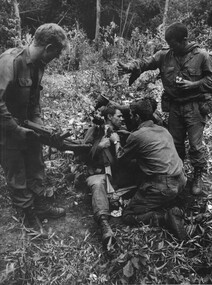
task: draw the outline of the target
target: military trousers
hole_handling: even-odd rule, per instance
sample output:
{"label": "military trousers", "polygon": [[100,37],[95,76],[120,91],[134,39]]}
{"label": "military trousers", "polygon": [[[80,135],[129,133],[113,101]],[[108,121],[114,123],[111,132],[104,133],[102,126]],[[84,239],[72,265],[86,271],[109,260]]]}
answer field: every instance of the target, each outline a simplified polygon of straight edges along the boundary
{"label": "military trousers", "polygon": [[149,219],[150,217],[147,213],[153,213],[159,211],[163,208],[168,207],[171,201],[172,201],[182,192],[186,185],[187,179],[183,171],[179,175],[175,176],[171,176],[164,174],[158,174],[147,176],[149,175],[143,176],[143,181],[139,187],[139,188],[135,194],[132,198],[130,202],[123,212],[123,218],[126,222],[130,220],[130,216],[143,215],[144,219],[143,222],[147,222],[146,217]]}
{"label": "military trousers", "polygon": [[[106,178],[105,174],[95,174],[88,177],[87,180],[87,184],[91,191],[92,195],[92,204],[94,216],[97,221],[101,215],[110,215],[109,204],[107,193],[107,189]],[[110,178],[110,182],[115,191],[118,188],[126,187],[139,184],[141,173],[135,160],[131,160],[127,165],[123,165],[113,171],[114,175]]]}
{"label": "military trousers", "polygon": [[205,150],[203,142],[203,132],[206,120],[206,117],[200,113],[199,106],[198,102],[178,103],[170,103],[170,106],[168,128],[174,140],[175,146],[180,157],[184,162],[186,152],[185,151],[185,143],[187,136],[189,143],[189,156],[191,163],[194,168],[205,168],[207,165],[205,154]]}
{"label": "military trousers", "polygon": [[97,175],[93,175],[87,178],[87,184],[91,191],[92,195],[92,207],[93,209],[94,217],[98,222],[99,217],[102,215],[110,215],[109,206],[109,201],[107,196],[106,187],[106,178],[105,174],[95,174]]}
{"label": "military trousers", "polygon": [[35,194],[40,196],[44,194],[44,188],[43,184],[44,176],[44,164],[42,150],[42,145],[37,141],[31,141],[22,148],[7,148],[6,146],[0,147],[0,163],[4,171],[6,179],[14,206],[22,208],[27,208],[33,204],[34,196]]}

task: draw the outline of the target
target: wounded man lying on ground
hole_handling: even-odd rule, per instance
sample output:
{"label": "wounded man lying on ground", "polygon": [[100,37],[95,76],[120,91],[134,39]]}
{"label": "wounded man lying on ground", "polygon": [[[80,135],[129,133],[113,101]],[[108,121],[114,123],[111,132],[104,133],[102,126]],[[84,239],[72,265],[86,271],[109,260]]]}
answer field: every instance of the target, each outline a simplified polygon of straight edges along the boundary
{"label": "wounded man lying on ground", "polygon": [[[123,168],[121,165],[117,168],[116,157],[116,146],[119,146],[120,141],[114,141],[111,144],[110,135],[121,129],[123,125],[123,117],[121,111],[115,106],[109,103],[102,112],[103,117],[104,115],[105,124],[99,125],[95,125],[89,129],[83,142],[92,144],[92,147],[88,163],[88,171],[90,176],[87,179],[87,183],[92,193],[92,205],[95,219],[101,229],[103,246],[107,247],[108,243],[116,241],[112,230],[109,223],[110,211],[108,193],[112,192],[116,189],[121,187],[128,186],[132,183],[135,183],[136,172],[130,162],[127,167]],[[122,139],[120,135],[119,140]]]}
{"label": "wounded man lying on ground", "polygon": [[[137,126],[137,130],[131,133],[128,138],[124,147],[116,148],[118,161],[122,165],[135,158],[141,171],[142,181],[137,191],[131,200],[129,204],[124,210],[123,215],[123,219],[127,224],[136,225],[140,223],[153,223],[153,225],[167,225],[172,231],[175,236],[180,240],[185,239],[186,233],[183,224],[183,219],[182,212],[178,207],[174,207],[165,211],[164,210],[184,189],[187,180],[183,171],[183,164],[176,151],[172,137],[166,129],[153,123],[151,119],[153,114],[152,103],[147,97],[138,101],[134,102],[130,105],[133,123]],[[115,143],[120,140],[118,134],[114,133],[110,137],[111,142]]]}

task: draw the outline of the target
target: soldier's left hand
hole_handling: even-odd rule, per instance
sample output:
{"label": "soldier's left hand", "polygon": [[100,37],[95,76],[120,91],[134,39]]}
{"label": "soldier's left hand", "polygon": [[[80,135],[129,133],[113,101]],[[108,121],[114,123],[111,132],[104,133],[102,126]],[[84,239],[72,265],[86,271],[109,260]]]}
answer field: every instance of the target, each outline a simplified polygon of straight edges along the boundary
{"label": "soldier's left hand", "polygon": [[98,146],[100,149],[109,148],[111,144],[110,141],[111,140],[107,137],[103,137]]}
{"label": "soldier's left hand", "polygon": [[199,81],[192,82],[192,81],[187,80],[183,79],[182,81],[178,82],[177,83],[177,87],[183,90],[187,90],[192,89],[199,87]]}
{"label": "soldier's left hand", "polygon": [[128,64],[125,64],[119,61],[118,64],[117,69],[118,67],[118,75],[121,76],[125,74],[130,73],[133,71],[130,69]]}
{"label": "soldier's left hand", "polygon": [[110,137],[110,141],[114,143],[116,141],[120,141],[120,138],[118,134],[114,132],[113,132]]}

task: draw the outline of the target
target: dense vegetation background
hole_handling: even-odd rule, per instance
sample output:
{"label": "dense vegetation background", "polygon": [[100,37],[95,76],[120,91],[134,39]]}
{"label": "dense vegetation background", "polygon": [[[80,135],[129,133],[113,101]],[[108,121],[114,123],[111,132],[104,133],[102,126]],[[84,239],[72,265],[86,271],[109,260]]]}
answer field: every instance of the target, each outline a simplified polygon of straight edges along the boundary
{"label": "dense vegetation background", "polygon": [[[18,3],[22,32],[24,36],[28,31],[31,35],[40,24],[48,22],[54,22],[67,27],[70,31],[75,24],[84,30],[88,39],[92,41],[95,37],[96,21],[96,5],[99,1],[101,10],[100,21],[100,27],[106,27],[113,21],[117,26],[113,32],[119,36],[123,36],[129,39],[133,30],[137,27],[142,34],[151,33],[156,34],[159,26],[163,23],[165,15],[165,23],[166,25],[177,20],[183,21],[189,25],[195,31],[194,38],[203,33],[202,27],[206,23],[211,7],[211,0],[181,0],[177,1],[173,0],[98,0],[42,0],[18,0],[0,0],[1,7],[0,14],[1,27],[0,29],[1,35],[0,44],[7,48],[12,36],[16,36],[14,27],[17,25],[17,17],[14,19],[14,5]],[[208,24],[212,21],[209,19]]]}
{"label": "dense vegetation background", "polygon": [[[50,231],[50,239],[43,241],[26,236],[26,229],[17,220],[8,195],[3,173],[0,171],[0,211],[1,217],[0,226],[0,274],[0,283],[9,285],[14,284],[63,284],[212,284],[212,223],[211,219],[212,197],[210,193],[212,186],[212,161],[211,156],[212,142],[211,118],[205,128],[205,144],[208,155],[208,171],[205,175],[205,183],[204,196],[196,199],[188,194],[184,202],[186,226],[189,240],[180,244],[165,230],[145,226],[138,228],[131,228],[115,224],[113,227],[120,246],[116,251],[105,253],[101,247],[100,234],[93,221],[90,197],[85,186],[85,165],[70,153],[60,153],[54,150],[49,158],[48,148],[44,147],[44,154],[47,173],[46,184],[48,196],[60,202],[67,210],[67,219],[56,222],[45,221]],[[58,23],[66,29],[70,43],[70,51],[49,65],[43,80],[44,89],[41,100],[44,124],[62,131],[71,130],[73,139],[82,138],[86,130],[92,122],[90,114],[95,100],[100,93],[117,102],[127,103],[133,99],[151,94],[158,102],[159,110],[162,87],[158,71],[145,72],[130,88],[128,84],[128,75],[118,78],[116,66],[119,59],[126,61],[131,59],[149,56],[166,44],[163,36],[165,27],[175,21],[183,21],[189,28],[190,40],[194,40],[207,50],[211,51],[212,0],[69,0],[0,0],[0,50],[29,43],[36,28],[43,23],[50,22]],[[96,19],[98,2],[100,4],[99,33]],[[189,178],[191,172],[189,161],[184,165]],[[167,114],[161,114],[165,119]]]}

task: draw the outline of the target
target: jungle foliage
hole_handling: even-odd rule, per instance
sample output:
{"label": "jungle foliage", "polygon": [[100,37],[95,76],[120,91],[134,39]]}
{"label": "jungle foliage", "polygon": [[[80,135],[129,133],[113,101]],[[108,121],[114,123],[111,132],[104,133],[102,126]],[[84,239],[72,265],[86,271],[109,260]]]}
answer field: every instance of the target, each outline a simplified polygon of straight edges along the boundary
{"label": "jungle foliage", "polygon": [[[44,0],[18,0],[22,27],[24,33],[33,34],[36,28],[43,23],[50,22],[54,22],[71,29],[74,24],[78,23],[80,28],[84,30],[90,40],[94,39],[95,31],[96,9],[96,0]],[[100,23],[101,27],[106,27],[112,22],[116,23],[117,27],[116,34],[122,36],[130,38],[133,29],[138,28],[142,32],[156,33],[158,28],[162,22],[164,12],[165,0],[101,0],[101,18]],[[196,26],[196,32],[201,31],[201,25],[207,22],[207,17],[210,13],[212,0],[182,0],[176,1],[170,0],[168,9],[167,24],[177,20],[185,21],[189,24]],[[15,26],[13,14],[13,5],[15,0],[0,0],[0,18],[1,26],[0,33],[1,37],[0,41],[0,45],[6,46],[11,45],[10,38],[15,36],[14,26]]]}

